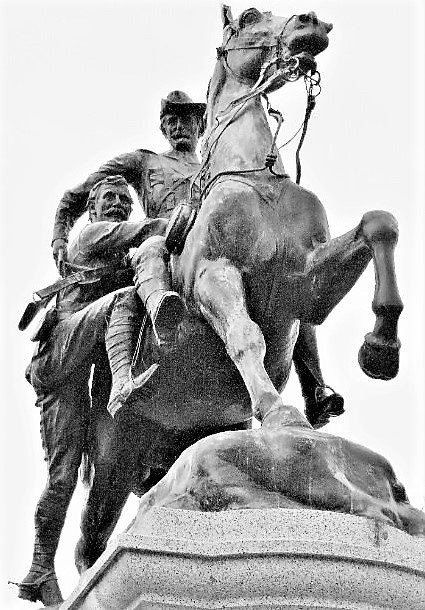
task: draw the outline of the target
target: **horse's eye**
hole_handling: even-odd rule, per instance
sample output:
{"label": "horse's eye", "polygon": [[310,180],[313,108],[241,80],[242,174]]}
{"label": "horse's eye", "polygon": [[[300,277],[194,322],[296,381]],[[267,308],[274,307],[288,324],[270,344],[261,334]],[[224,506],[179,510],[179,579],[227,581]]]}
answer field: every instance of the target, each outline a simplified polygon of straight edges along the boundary
{"label": "horse's eye", "polygon": [[240,28],[244,27],[251,24],[255,23],[261,20],[263,17],[262,13],[256,9],[252,8],[254,9],[249,9],[244,13],[242,14],[240,18],[239,23]]}

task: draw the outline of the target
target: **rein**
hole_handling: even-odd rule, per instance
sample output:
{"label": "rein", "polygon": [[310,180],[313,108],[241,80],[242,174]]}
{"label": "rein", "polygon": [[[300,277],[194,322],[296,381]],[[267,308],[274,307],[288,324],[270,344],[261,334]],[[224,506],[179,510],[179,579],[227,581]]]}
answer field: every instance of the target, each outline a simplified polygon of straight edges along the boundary
{"label": "rein", "polygon": [[[302,132],[296,152],[296,169],[297,167],[296,183],[299,184],[301,177],[301,170],[300,151],[304,141],[312,111],[314,110],[316,103],[315,98],[321,93],[320,78],[320,73],[316,72],[317,76],[316,80],[313,79],[314,75],[309,76],[305,74],[304,77],[307,93],[307,102],[305,114],[302,126]],[[317,85],[318,89],[314,94],[314,87]],[[306,84],[309,79],[309,85]],[[287,144],[284,144],[281,148]]]}

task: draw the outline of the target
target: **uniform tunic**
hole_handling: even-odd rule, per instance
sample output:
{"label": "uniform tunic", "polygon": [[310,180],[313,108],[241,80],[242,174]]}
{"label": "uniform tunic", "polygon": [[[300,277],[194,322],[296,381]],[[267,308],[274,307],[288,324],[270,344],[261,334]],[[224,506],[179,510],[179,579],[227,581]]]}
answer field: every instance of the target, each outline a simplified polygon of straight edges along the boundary
{"label": "uniform tunic", "polygon": [[[169,217],[177,204],[190,200],[191,182],[199,168],[199,163],[195,153],[177,152],[173,150],[162,154],[157,154],[144,149],[140,149],[133,152],[120,155],[109,161],[103,165],[78,186],[65,192],[58,206],[54,222],[53,240],[60,238],[67,239],[68,234],[75,222],[85,212],[87,199],[91,188],[99,181],[108,176],[121,174],[135,190],[142,208],[148,218]],[[195,199],[200,195],[195,185],[191,192]]]}

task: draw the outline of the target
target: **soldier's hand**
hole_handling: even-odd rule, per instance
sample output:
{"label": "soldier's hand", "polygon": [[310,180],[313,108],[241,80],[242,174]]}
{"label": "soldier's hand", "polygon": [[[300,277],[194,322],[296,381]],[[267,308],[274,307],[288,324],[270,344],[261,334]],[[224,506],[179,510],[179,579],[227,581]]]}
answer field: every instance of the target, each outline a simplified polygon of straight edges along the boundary
{"label": "soldier's hand", "polygon": [[54,240],[52,247],[53,249],[53,256],[60,275],[64,277],[65,269],[65,263],[67,260],[67,240],[60,238]]}

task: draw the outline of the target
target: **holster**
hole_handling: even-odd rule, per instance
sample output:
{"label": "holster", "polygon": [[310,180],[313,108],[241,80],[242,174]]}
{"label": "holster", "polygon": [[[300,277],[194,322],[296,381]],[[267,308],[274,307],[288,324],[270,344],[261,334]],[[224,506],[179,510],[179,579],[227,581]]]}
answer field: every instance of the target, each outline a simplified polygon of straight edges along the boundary
{"label": "holster", "polygon": [[188,234],[194,223],[197,215],[197,211],[190,203],[182,203],[176,207],[170,217],[167,229],[165,235],[165,244],[168,251],[172,254],[181,254]]}
{"label": "holster", "polygon": [[56,325],[58,321],[58,312],[56,308],[52,307],[45,312],[42,316],[34,332],[30,337],[31,341],[45,341],[49,336]]}

